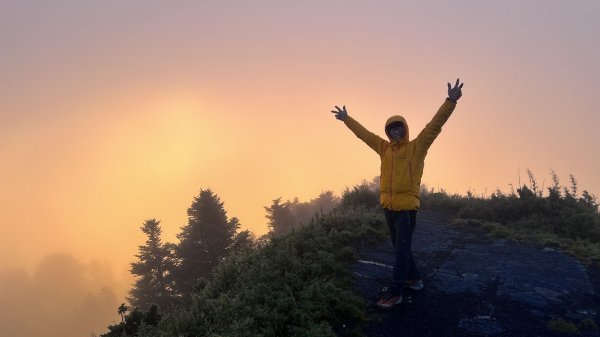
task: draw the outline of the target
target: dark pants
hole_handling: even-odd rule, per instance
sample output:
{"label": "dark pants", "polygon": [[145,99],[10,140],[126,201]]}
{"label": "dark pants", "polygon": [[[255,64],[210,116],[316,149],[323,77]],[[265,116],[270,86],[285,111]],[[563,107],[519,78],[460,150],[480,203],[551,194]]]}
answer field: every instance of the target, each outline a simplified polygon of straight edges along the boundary
{"label": "dark pants", "polygon": [[415,280],[422,279],[416,267],[414,259],[411,250],[412,235],[416,224],[417,210],[403,211],[393,211],[384,209],[386,219],[388,224],[391,240],[394,247],[395,257],[395,263],[393,271],[393,285],[391,288],[392,295],[396,296],[401,293],[404,281],[409,280]]}

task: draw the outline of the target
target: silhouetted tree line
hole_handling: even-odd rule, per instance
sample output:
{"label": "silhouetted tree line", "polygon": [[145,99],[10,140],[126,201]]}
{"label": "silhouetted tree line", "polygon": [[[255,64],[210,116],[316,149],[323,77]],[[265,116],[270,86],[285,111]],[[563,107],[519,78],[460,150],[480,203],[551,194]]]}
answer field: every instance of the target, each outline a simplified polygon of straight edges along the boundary
{"label": "silhouetted tree line", "polygon": [[160,310],[167,310],[190,301],[193,288],[208,277],[220,261],[235,253],[251,249],[255,243],[254,237],[249,230],[239,231],[240,223],[236,217],[229,218],[219,197],[211,189],[201,190],[187,211],[188,222],[177,236],[179,243],[162,242],[160,221],[153,219],[146,220],[140,228],[147,238],[145,245],[139,246],[136,262],[132,263],[130,271],[137,279],[129,293],[128,300],[132,307],[131,311],[124,303],[117,309],[122,318],[122,322],[108,327],[110,332],[103,335],[107,337],[127,335],[135,335],[139,327],[155,325],[160,319]]}
{"label": "silhouetted tree line", "polygon": [[318,197],[306,202],[300,202],[297,197],[292,201],[288,200],[283,202],[281,197],[273,200],[271,207],[264,207],[267,213],[266,217],[268,220],[269,235],[276,237],[287,233],[294,228],[300,227],[309,223],[311,219],[318,215],[326,214],[332,210],[340,204],[340,198],[335,196],[332,191],[327,191],[322,193]]}
{"label": "silhouetted tree line", "polygon": [[281,198],[275,199],[270,207],[265,207],[269,230],[269,234],[258,241],[249,230],[239,231],[240,223],[236,217],[229,218],[219,197],[211,189],[201,190],[187,211],[188,222],[177,236],[179,243],[175,244],[161,241],[162,230],[159,219],[147,219],[140,228],[147,238],[146,243],[138,248],[137,261],[131,264],[131,273],[136,277],[136,281],[129,293],[130,308],[123,303],[117,310],[122,318],[122,322],[108,327],[109,333],[101,336],[107,337],[129,335],[134,335],[143,327],[155,326],[160,320],[161,313],[190,302],[192,293],[208,279],[215,268],[221,261],[232,255],[249,251],[269,238],[282,235],[294,228],[308,223],[313,216],[329,212],[339,204],[340,200],[330,191],[323,192],[318,197],[307,202],[301,202],[296,198],[283,202]]}

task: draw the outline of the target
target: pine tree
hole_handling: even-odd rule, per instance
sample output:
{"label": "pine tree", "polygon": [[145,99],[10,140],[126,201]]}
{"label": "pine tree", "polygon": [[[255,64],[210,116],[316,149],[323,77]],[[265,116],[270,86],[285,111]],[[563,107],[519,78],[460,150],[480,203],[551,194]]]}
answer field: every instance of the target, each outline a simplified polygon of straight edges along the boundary
{"label": "pine tree", "polygon": [[278,199],[273,200],[273,204],[269,207],[264,207],[267,213],[266,218],[269,219],[268,225],[271,234],[275,236],[279,236],[288,232],[296,225],[296,220],[293,214],[290,202],[281,203],[281,198],[276,198]]}
{"label": "pine tree", "polygon": [[176,289],[181,296],[186,297],[192,292],[194,287],[201,279],[209,276],[213,269],[229,252],[229,248],[233,242],[236,231],[240,226],[238,219],[234,217],[229,220],[220,198],[209,189],[201,190],[199,195],[194,200],[187,212],[188,216],[188,224],[181,229],[181,233],[177,235],[180,241],[176,249],[178,260],[178,267],[176,271]]}
{"label": "pine tree", "polygon": [[255,248],[256,246],[256,239],[252,232],[248,230],[243,231],[239,232],[234,236],[233,241],[230,247],[228,248],[231,254],[235,254],[247,252]]}
{"label": "pine tree", "polygon": [[160,221],[153,219],[145,221],[141,229],[147,237],[145,245],[139,246],[138,262],[131,263],[131,273],[138,278],[130,291],[130,295],[128,299],[131,304],[141,310],[147,310],[153,303],[164,309],[173,304],[174,299],[173,292],[172,271],[174,267],[173,256],[173,245],[168,243],[164,244],[161,241],[161,236],[162,230],[160,226]]}

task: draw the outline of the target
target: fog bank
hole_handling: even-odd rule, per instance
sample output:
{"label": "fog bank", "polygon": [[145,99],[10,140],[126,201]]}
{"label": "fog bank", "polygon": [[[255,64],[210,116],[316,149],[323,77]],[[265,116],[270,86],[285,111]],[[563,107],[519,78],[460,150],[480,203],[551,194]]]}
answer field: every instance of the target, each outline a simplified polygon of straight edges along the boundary
{"label": "fog bank", "polygon": [[31,274],[22,268],[6,268],[0,270],[0,302],[3,306],[0,310],[0,336],[23,337],[73,337],[89,336],[106,332],[107,325],[120,320],[117,310],[118,305],[123,302],[123,295],[128,287],[117,280],[108,262],[93,260],[88,263],[83,263],[69,253],[53,253],[44,257]]}

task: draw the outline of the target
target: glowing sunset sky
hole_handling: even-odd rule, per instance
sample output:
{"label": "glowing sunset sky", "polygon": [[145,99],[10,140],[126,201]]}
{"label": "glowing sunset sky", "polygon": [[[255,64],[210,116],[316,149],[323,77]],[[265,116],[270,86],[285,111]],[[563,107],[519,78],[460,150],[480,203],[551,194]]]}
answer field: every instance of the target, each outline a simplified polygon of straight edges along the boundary
{"label": "glowing sunset sky", "polygon": [[221,197],[229,216],[237,216],[244,227],[262,235],[266,230],[265,207],[275,198],[309,200],[327,189],[339,194],[344,188],[378,175],[378,157],[329,113],[333,106],[345,104],[350,114],[371,130],[383,136],[383,123],[392,113],[406,116],[414,136],[423,128],[446,97],[446,83],[459,78],[465,82],[463,98],[428,154],[423,183],[452,192],[489,194],[498,187],[507,192],[511,183],[525,182],[528,167],[546,187],[550,185],[549,169],[555,169],[565,186],[572,172],[582,188],[600,194],[600,170],[598,93],[600,74],[600,1],[580,1],[361,1],[339,0],[317,1],[0,1],[0,199],[2,222],[0,241],[0,267],[31,266],[47,253],[64,250],[85,260],[93,257],[110,260],[124,270],[144,239],[138,227],[149,217],[161,220],[166,240],[172,241],[186,221],[186,210],[201,188],[211,188]]}

